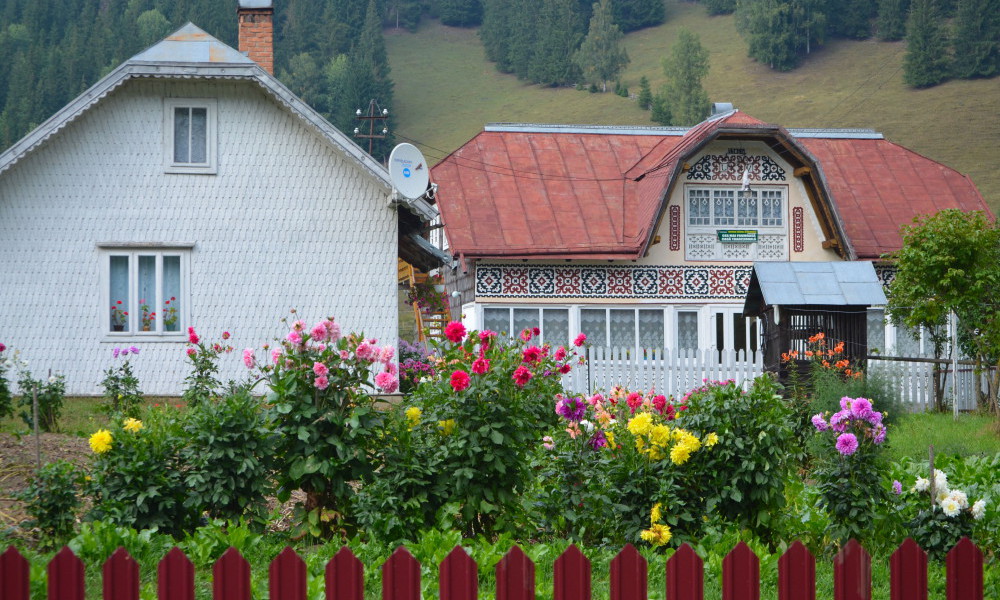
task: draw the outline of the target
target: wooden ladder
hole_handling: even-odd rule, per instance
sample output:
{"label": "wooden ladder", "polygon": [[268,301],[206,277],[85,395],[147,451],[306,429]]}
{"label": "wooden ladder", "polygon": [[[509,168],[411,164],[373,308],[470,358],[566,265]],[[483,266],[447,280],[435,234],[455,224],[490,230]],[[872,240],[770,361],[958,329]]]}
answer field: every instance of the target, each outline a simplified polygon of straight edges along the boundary
{"label": "wooden ladder", "polygon": [[[412,307],[418,334],[418,341],[423,342],[430,338],[439,339],[444,339],[444,328],[450,320],[450,313],[437,311],[428,314],[414,303]],[[430,276],[426,273],[420,271],[402,259],[398,259],[398,283],[411,288],[419,284],[426,283]]]}

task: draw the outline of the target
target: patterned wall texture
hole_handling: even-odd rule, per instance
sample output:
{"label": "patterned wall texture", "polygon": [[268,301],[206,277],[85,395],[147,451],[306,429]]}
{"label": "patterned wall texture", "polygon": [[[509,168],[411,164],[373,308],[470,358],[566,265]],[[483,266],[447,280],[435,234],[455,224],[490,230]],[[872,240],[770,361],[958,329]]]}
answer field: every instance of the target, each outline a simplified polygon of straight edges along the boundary
{"label": "patterned wall texture", "polygon": [[597,265],[589,266],[510,265],[483,264],[476,267],[476,296],[480,298],[559,298],[658,299],[736,300],[745,298],[750,279],[751,268],[718,265],[676,266]]}
{"label": "patterned wall texture", "polygon": [[[293,307],[308,323],[333,315],[346,331],[355,330],[394,344],[397,336],[396,287],[397,224],[394,211],[386,206],[387,190],[292,115],[267,98],[255,84],[249,82],[144,80],[127,83],[0,177],[0,340],[27,360],[36,377],[52,370],[66,375],[70,394],[101,394],[100,382],[114,346],[136,344],[142,353],[132,361],[145,393],[177,395],[188,372],[184,341],[143,338],[141,334],[126,340],[108,340],[103,325],[107,307],[101,305],[101,257],[98,242],[194,242],[190,257],[190,322],[206,340],[217,340],[224,330],[232,331],[235,348],[258,347],[287,332],[280,320]],[[163,166],[163,98],[218,98],[218,175],[165,174]],[[238,351],[223,358],[221,379],[243,379],[246,375]]]}
{"label": "patterned wall texture", "polygon": [[786,179],[785,172],[774,160],[767,156],[763,155],[729,154],[710,154],[704,156],[691,166],[687,174],[687,180],[741,181],[746,170],[751,181],[782,181]]}

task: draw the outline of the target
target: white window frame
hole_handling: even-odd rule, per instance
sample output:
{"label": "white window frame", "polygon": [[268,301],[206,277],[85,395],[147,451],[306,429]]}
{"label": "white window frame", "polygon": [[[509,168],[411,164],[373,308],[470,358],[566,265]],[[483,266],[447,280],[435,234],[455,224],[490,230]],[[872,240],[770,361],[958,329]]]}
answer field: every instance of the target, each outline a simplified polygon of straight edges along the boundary
{"label": "white window frame", "polygon": [[[784,240],[786,259],[787,260],[789,237],[788,233],[789,211],[789,188],[785,185],[752,185],[749,191],[756,200],[756,214],[752,217],[745,217],[748,222],[741,223],[740,209],[741,187],[732,185],[686,185],[683,191],[683,209],[685,230],[684,251],[686,261],[729,261],[722,254],[723,242],[715,241],[715,258],[694,258],[689,254],[688,240],[689,236],[710,234],[716,237],[719,230],[733,230],[750,229],[757,230],[759,235],[781,235]],[[776,192],[780,195],[781,205],[779,213],[781,224],[764,224],[764,192],[771,194]],[[732,193],[732,214],[717,214],[716,208],[717,193]],[[695,216],[692,210],[691,200],[696,195],[708,202],[708,214]],[[757,260],[757,243],[751,243],[751,256],[747,260]],[[721,220],[732,220],[723,224]]]}
{"label": "white window frame", "polygon": [[506,333],[512,339],[517,337],[522,331],[513,331],[513,313],[515,309],[538,310],[558,310],[567,311],[569,334],[569,339],[561,341],[550,340],[546,338],[543,313],[538,313],[539,321],[540,336],[543,343],[548,343],[555,347],[562,345],[567,345],[573,340],[573,307],[562,305],[527,305],[507,304],[501,305],[483,304],[479,313],[480,329],[485,329],[485,318],[486,310],[493,309],[506,310],[508,323],[507,328],[497,333]]}
{"label": "white window frame", "polygon": [[[163,138],[164,164],[165,172],[170,173],[195,174],[217,174],[217,135],[218,121],[217,100],[209,98],[196,99],[182,98],[165,98],[164,103]],[[174,160],[174,113],[176,108],[206,108],[206,163],[178,162]]]}
{"label": "white window frame", "polygon": [[[100,325],[105,341],[177,341],[186,339],[186,330],[190,320],[190,251],[194,244],[185,244],[138,246],[128,246],[108,243],[100,245]],[[178,321],[177,331],[164,331],[162,319],[155,319],[151,331],[142,331],[139,307],[138,265],[140,256],[156,256],[156,301],[148,303],[159,308],[163,306],[163,256],[180,256],[180,283]],[[128,287],[128,299],[129,313],[126,331],[118,332],[112,331],[110,308],[112,301],[110,290],[111,275],[110,271],[111,257],[128,257],[129,280]]]}

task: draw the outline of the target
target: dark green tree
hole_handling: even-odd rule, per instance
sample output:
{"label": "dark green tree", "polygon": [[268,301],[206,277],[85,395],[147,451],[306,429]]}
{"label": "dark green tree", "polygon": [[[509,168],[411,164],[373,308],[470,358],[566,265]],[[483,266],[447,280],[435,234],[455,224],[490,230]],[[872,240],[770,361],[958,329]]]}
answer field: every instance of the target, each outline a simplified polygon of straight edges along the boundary
{"label": "dark green tree", "polygon": [[813,46],[821,44],[825,36],[826,18],[822,8],[821,0],[747,0],[737,5],[736,16],[737,29],[748,44],[748,56],[777,70],[791,70],[798,65],[801,54],[809,54]]}
{"label": "dark green tree", "polygon": [[509,3],[505,0],[483,0],[484,15],[482,25],[479,31],[479,36],[483,44],[486,58],[495,63],[496,67],[500,72],[509,73],[513,71],[512,49],[512,39],[516,23],[515,14],[508,8],[508,4],[523,4],[520,0]]}
{"label": "dark green tree", "polygon": [[650,117],[653,122],[663,125],[672,125],[672,117],[670,108],[662,94],[657,94],[653,99],[651,105],[651,113]]}
{"label": "dark green tree", "polygon": [[660,0],[614,0],[611,5],[614,19],[623,32],[629,32],[643,28],[655,26],[663,23],[665,19],[664,1]]}
{"label": "dark green tree", "polygon": [[709,71],[709,52],[701,45],[699,36],[682,27],[679,31],[677,39],[671,49],[671,54],[663,59],[663,69],[667,79],[662,95],[672,115],[672,124],[681,125],[694,125],[708,116],[710,108],[708,96],[702,84],[703,79]]}
{"label": "dark green tree", "polygon": [[607,81],[616,79],[629,63],[629,57],[622,43],[623,33],[613,21],[610,0],[603,0],[594,3],[588,34],[573,57],[574,62],[582,73],[584,80],[589,83],[600,83],[603,92],[607,90]]}
{"label": "dark green tree", "polygon": [[947,35],[935,0],[912,0],[907,29],[907,50],[903,63],[903,80],[908,85],[919,88],[933,86],[947,79],[951,68],[948,52]]}
{"label": "dark green tree", "polygon": [[909,6],[909,0],[879,0],[878,4],[876,26],[876,36],[883,41],[897,41],[905,38],[907,14]]}
{"label": "dark green tree", "polygon": [[483,9],[482,0],[436,0],[435,7],[442,24],[460,27],[474,27],[481,24],[483,16]]}
{"label": "dark green tree", "polygon": [[992,77],[1000,73],[1000,0],[958,0],[955,23],[956,31],[954,42],[954,75],[961,78]]}
{"label": "dark green tree", "polygon": [[537,31],[535,37],[534,51],[529,60],[527,79],[535,83],[547,86],[557,86],[578,81],[579,71],[572,58],[582,38],[582,25],[578,14],[575,10],[576,0],[543,0],[541,11],[535,15]]}
{"label": "dark green tree", "polygon": [[853,39],[866,39],[871,37],[872,20],[876,12],[876,4],[870,0],[827,0],[824,12],[827,17],[826,33],[832,36]]}
{"label": "dark green tree", "polygon": [[729,14],[735,11],[736,7],[736,0],[702,0],[702,4],[706,7],[707,14],[712,15],[716,15]]}
{"label": "dark green tree", "polygon": [[638,105],[644,110],[649,110],[652,108],[653,100],[653,96],[649,80],[646,76],[642,76],[639,83],[640,89],[638,96]]}

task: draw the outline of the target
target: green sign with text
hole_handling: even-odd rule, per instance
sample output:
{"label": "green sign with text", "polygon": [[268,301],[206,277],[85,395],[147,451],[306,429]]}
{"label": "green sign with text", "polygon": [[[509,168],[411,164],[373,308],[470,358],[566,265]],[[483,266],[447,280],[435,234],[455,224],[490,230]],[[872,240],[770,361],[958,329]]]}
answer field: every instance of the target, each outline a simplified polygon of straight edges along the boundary
{"label": "green sign with text", "polygon": [[755,230],[717,230],[718,241],[724,243],[754,243],[758,241],[758,232]]}

